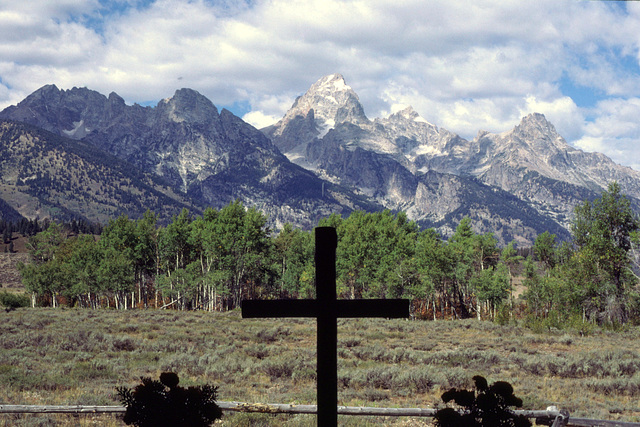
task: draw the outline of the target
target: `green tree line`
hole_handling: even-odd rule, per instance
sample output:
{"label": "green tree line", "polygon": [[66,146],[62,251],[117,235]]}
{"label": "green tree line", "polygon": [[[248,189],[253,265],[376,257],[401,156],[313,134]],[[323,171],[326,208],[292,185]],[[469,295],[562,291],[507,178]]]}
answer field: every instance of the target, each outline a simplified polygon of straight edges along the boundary
{"label": "green tree line", "polygon": [[[320,221],[318,225],[335,227],[338,233],[337,266],[338,295],[342,298],[410,298],[415,316],[427,318],[494,318],[519,311],[544,319],[570,315],[598,323],[624,323],[637,318],[640,308],[638,293],[637,256],[639,222],[617,184],[613,182],[598,200],[585,202],[576,208],[571,242],[556,242],[556,236],[547,232],[538,236],[533,247],[533,258],[520,256],[513,243],[501,248],[493,234],[475,234],[470,218],[462,219],[451,237],[446,241],[433,229],[422,230],[403,213],[355,211],[345,218],[335,214]],[[193,216],[185,209],[165,226],[159,226],[156,215],[148,211],[142,218],[133,220],[124,215],[110,221],[99,236],[80,234],[69,237],[61,225],[54,223],[28,240],[33,262],[20,266],[24,284],[33,296],[33,301],[57,306],[62,300],[66,304],[93,308],[111,306],[120,309],[135,307],[218,310],[228,310],[239,306],[241,299],[314,298],[314,234],[286,224],[277,234],[268,228],[266,215],[237,201],[219,210],[209,208],[200,216]],[[513,296],[515,276],[524,277],[524,296],[516,303]]]}

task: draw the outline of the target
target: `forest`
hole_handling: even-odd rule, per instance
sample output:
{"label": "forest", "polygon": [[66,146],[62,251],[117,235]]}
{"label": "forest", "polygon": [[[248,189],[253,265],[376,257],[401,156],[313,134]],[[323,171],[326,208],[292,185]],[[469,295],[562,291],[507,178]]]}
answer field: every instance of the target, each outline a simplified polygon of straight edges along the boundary
{"label": "forest", "polygon": [[[318,225],[336,227],[338,235],[337,260],[337,290],[340,298],[410,298],[414,317],[430,319],[471,317],[501,321],[520,317],[552,327],[568,322],[621,325],[640,321],[640,299],[638,269],[640,265],[639,240],[640,221],[615,181],[597,200],[584,202],[576,207],[569,241],[557,241],[556,236],[547,232],[540,234],[530,250],[518,250],[513,243],[501,248],[493,234],[476,234],[468,217],[462,219],[451,237],[446,241],[432,229],[422,230],[403,213],[355,211],[345,218],[335,214],[319,221]],[[185,310],[225,311],[238,307],[242,299],[314,298],[314,233],[286,225],[277,233],[269,229],[267,218],[259,211],[235,201],[219,210],[209,208],[200,216],[193,216],[185,208],[165,226],[159,226],[157,216],[149,211],[140,219],[131,219],[124,215],[109,221],[98,234],[81,232],[54,222],[30,237],[28,245],[33,261],[19,266],[25,288],[31,295],[31,305],[130,308],[167,308]],[[521,292],[514,296],[516,278]]]}

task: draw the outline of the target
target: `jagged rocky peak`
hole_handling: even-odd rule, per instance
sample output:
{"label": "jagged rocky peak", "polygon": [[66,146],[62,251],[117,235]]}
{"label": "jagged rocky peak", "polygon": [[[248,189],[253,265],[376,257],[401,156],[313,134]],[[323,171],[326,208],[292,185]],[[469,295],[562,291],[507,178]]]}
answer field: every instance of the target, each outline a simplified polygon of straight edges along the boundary
{"label": "jagged rocky peak", "polygon": [[176,122],[202,123],[206,123],[219,116],[218,110],[210,100],[193,89],[184,88],[176,91],[173,97],[162,100],[157,107],[159,111],[167,114],[170,119]]}
{"label": "jagged rocky peak", "polygon": [[38,89],[24,99],[21,103],[29,103],[35,100],[45,100],[49,101],[53,97],[59,97],[61,92],[59,88],[54,84],[47,84]]}
{"label": "jagged rocky peak", "polygon": [[[511,133],[512,136],[524,142],[538,150],[553,150],[572,151],[574,150],[556,130],[554,126],[549,122],[543,114],[537,113],[532,113],[522,118],[520,123],[515,127]],[[542,152],[538,154],[545,155]]]}
{"label": "jagged rocky peak", "polygon": [[421,117],[414,109],[412,106],[407,106],[407,107],[393,114],[391,114],[390,119],[401,120],[405,120],[425,123],[428,124],[430,123]]}
{"label": "jagged rocky peak", "polygon": [[56,85],[50,84],[38,89],[18,104],[2,111],[3,118],[25,122],[41,127],[46,130],[80,139],[86,134],[86,128],[95,126],[96,122],[107,112],[107,98],[99,93],[85,88],[74,88],[67,90],[60,90]]}
{"label": "jagged rocky peak", "polygon": [[434,125],[419,115],[419,114],[412,106],[408,106],[390,115],[387,120],[383,120],[380,122],[387,124],[393,123],[396,124],[408,124],[412,126],[418,126],[430,128],[431,132],[432,131],[438,132],[438,128]]}
{"label": "jagged rocky peak", "polygon": [[479,130],[475,138],[474,137],[474,141],[478,141],[488,135],[492,135],[491,134],[489,131],[480,129],[482,130]]}
{"label": "jagged rocky peak", "polygon": [[347,122],[355,123],[368,122],[366,115],[357,95],[351,87],[347,85],[342,75],[336,73],[323,77],[311,86],[305,94],[297,98],[292,107],[285,116],[276,126],[283,127],[290,121],[299,116],[306,117],[312,109],[315,120],[320,132],[327,130],[340,123]]}
{"label": "jagged rocky peak", "polygon": [[545,138],[559,136],[555,128],[546,118],[542,113],[531,113],[521,119],[521,121],[513,130],[514,134],[521,135],[525,137],[534,138],[544,137]]}
{"label": "jagged rocky peak", "polygon": [[125,104],[125,100],[115,92],[111,92],[108,97],[108,101],[112,104],[123,105]]}

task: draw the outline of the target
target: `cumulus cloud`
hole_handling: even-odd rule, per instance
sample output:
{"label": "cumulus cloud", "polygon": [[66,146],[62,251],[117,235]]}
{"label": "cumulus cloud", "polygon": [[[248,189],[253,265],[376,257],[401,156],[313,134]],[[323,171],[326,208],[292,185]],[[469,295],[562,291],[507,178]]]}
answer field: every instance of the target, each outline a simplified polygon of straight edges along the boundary
{"label": "cumulus cloud", "polygon": [[248,123],[259,129],[269,126],[277,122],[281,117],[273,115],[268,115],[260,111],[253,111],[246,114],[241,118]]}
{"label": "cumulus cloud", "polygon": [[[150,102],[170,96],[180,87],[192,87],[207,96],[218,106],[249,105],[251,111],[241,113],[246,120],[259,127],[278,121],[299,95],[321,76],[339,71],[358,94],[369,117],[385,116],[397,105],[412,105],[426,120],[469,138],[481,129],[499,133],[516,125],[523,115],[536,111],[545,114],[567,140],[582,148],[597,148],[627,165],[638,139],[633,122],[620,112],[640,97],[640,4],[633,2],[559,2],[555,0],[532,2],[506,2],[499,0],[460,1],[382,0],[307,0],[294,2],[282,0],[230,0],[219,2],[204,0],[119,0],[104,3],[97,0],[23,1],[0,0],[0,108],[13,104],[44,84],[54,83],[60,87],[86,86],[104,93],[117,92],[129,102]],[[560,84],[563,78],[598,95],[594,106],[579,105]]]}
{"label": "cumulus cloud", "polygon": [[637,119],[640,115],[640,98],[634,98],[625,99],[611,99],[600,102],[597,107],[598,115],[593,121],[586,123],[583,136],[576,140],[575,145],[586,151],[595,151],[603,153],[618,163],[632,167],[640,171],[640,124]]}

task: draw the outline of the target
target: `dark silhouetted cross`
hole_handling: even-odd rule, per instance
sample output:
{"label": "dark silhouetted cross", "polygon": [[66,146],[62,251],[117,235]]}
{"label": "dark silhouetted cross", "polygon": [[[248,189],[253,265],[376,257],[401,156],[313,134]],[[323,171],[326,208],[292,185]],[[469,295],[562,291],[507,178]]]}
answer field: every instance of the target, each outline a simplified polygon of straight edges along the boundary
{"label": "dark silhouetted cross", "polygon": [[397,299],[337,300],[336,295],[336,258],[337,238],[336,229],[329,227],[319,227],[315,229],[316,300],[266,300],[262,301],[246,300],[242,303],[242,318],[253,318],[312,317],[317,318],[317,403],[318,407],[317,424],[323,427],[337,426],[337,318],[379,317],[390,318],[409,318],[409,300]]}

